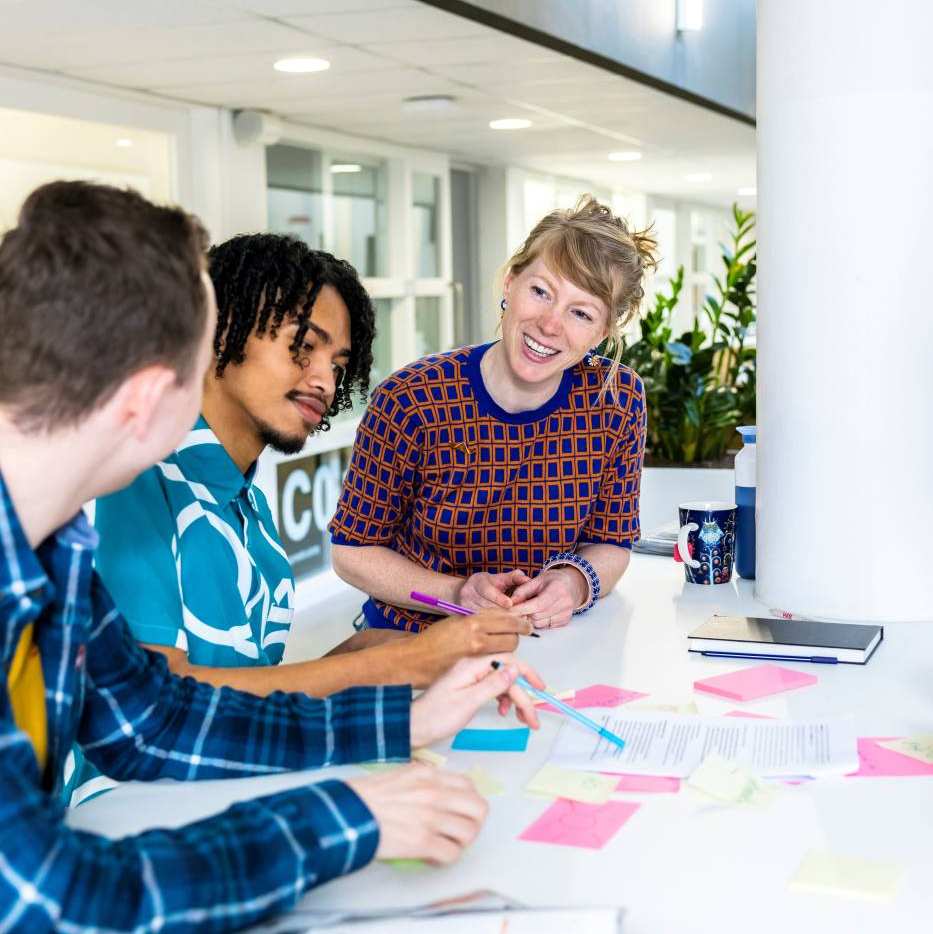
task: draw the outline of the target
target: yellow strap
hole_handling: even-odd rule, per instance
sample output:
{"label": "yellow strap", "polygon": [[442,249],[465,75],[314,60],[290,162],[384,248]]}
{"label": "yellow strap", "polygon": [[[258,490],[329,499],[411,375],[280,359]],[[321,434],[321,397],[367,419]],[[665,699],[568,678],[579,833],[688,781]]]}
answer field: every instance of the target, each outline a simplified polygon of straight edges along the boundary
{"label": "yellow strap", "polygon": [[9,695],[15,724],[30,737],[41,772],[45,769],[47,757],[47,725],[44,682],[39,651],[33,640],[33,625],[29,624],[24,630],[19,640],[7,678]]}

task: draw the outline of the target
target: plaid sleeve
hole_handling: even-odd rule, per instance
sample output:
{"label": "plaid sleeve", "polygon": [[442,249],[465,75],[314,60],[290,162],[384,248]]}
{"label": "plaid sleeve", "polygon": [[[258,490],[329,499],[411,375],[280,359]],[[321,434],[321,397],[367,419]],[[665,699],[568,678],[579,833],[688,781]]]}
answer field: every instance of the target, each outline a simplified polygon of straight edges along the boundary
{"label": "plaid sleeve", "polygon": [[389,380],[377,388],[359,426],[336,513],[329,526],[333,543],[348,545],[384,545],[391,542],[414,494],[420,460],[423,431],[419,418],[411,409],[405,385]]}
{"label": "plaid sleeve", "polygon": [[579,539],[579,544],[609,544],[630,548],[640,539],[639,496],[647,427],[644,389],[641,380],[632,374],[634,384],[630,392],[631,401],[628,416],[623,423],[624,427],[601,478],[599,494],[587,518]]}
{"label": "plaid sleeve", "polygon": [[117,780],[152,780],[166,777],[185,780],[255,775],[373,760],[409,758],[410,686],[352,688],[324,699],[278,692],[264,698],[226,688],[221,689],[171,674],[163,656],[140,648],[100,582],[94,578],[95,625],[87,645],[85,698],[77,739],[87,759],[105,774]]}
{"label": "plaid sleeve", "polygon": [[[175,932],[236,930],[290,908],[306,890],[364,866],[375,855],[379,830],[368,808],[346,784],[331,780],[238,804],[219,815],[173,830],[156,830],[114,841],[66,827],[63,808],[56,800],[40,791],[34,781],[36,764],[24,762],[32,753],[28,743],[19,744],[19,755],[6,748],[0,756],[0,929],[36,932],[77,932],[85,930]],[[0,749],[13,728],[8,720],[0,726]]]}

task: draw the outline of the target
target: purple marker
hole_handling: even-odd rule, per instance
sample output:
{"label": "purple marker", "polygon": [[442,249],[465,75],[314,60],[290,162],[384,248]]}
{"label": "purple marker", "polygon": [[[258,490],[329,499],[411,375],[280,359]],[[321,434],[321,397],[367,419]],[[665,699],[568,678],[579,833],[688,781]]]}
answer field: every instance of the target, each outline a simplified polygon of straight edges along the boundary
{"label": "purple marker", "polygon": [[[451,614],[460,615],[472,615],[473,611],[464,607],[421,592],[413,591],[410,594],[410,599]],[[539,633],[534,632],[527,634],[533,637],[540,638]]]}
{"label": "purple marker", "polygon": [[429,606],[437,608],[456,615],[472,615],[472,611],[459,605],[445,601],[433,596],[412,590],[410,594],[411,599]]}

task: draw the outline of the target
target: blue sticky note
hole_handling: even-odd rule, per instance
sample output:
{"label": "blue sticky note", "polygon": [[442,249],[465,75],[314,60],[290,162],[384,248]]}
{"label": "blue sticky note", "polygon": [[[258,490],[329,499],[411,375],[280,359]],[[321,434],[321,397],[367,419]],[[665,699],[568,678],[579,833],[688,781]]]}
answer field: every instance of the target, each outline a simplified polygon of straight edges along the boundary
{"label": "blue sticky note", "polygon": [[463,729],[456,735],[452,744],[452,750],[511,752],[524,752],[527,746],[530,731],[527,727],[513,729]]}

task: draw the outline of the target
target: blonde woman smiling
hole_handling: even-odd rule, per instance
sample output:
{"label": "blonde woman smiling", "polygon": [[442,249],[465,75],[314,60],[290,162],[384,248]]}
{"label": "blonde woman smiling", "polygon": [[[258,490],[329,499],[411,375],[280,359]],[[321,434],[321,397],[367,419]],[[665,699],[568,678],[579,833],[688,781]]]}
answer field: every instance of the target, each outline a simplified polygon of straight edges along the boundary
{"label": "blonde woman smiling", "polygon": [[[643,295],[643,271],[654,264],[654,242],[646,232],[633,232],[606,207],[586,195],[573,210],[554,211],[539,222],[505,268],[500,341],[426,357],[397,371],[376,389],[359,429],[337,512],[331,524],[334,568],[346,581],[371,595],[362,610],[368,627],[418,633],[435,619],[408,596],[415,589],[475,610],[498,605],[529,618],[538,629],[563,626],[614,587],[626,569],[639,531],[638,506],[646,421],[642,381],[619,361],[621,329],[637,311]],[[615,359],[600,357],[595,349],[609,337]]]}

